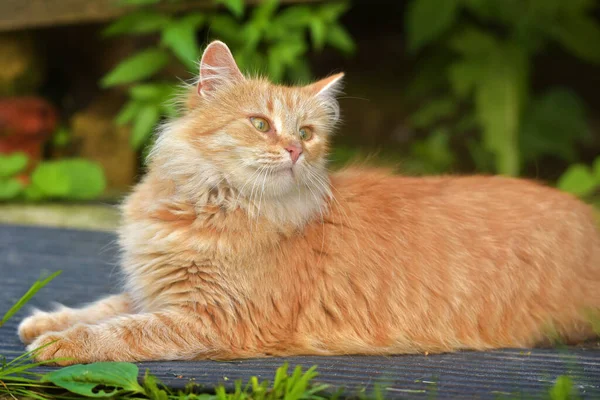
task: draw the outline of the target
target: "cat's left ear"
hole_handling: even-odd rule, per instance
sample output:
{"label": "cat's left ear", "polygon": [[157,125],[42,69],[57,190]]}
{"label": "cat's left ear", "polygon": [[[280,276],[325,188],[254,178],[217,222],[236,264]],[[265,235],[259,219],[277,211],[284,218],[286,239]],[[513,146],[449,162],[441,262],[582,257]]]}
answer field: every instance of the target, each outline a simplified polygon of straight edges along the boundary
{"label": "cat's left ear", "polygon": [[208,45],[203,54],[200,64],[200,75],[197,89],[199,94],[203,96],[209,95],[216,90],[220,85],[230,83],[237,81],[242,81],[245,79],[238,67],[231,52],[226,44],[220,41],[213,41]]}
{"label": "cat's left ear", "polygon": [[315,95],[320,95],[333,98],[341,91],[342,85],[342,80],[344,76],[344,73],[339,73],[334,75],[333,75],[306,86],[306,89],[313,93]]}

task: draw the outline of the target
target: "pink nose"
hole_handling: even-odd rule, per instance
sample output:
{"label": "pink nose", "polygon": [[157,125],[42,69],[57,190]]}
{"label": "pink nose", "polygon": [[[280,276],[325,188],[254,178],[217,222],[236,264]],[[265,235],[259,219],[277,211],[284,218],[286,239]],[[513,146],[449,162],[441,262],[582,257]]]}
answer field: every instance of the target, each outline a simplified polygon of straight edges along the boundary
{"label": "pink nose", "polygon": [[299,144],[290,144],[286,146],[285,145],[285,150],[289,153],[293,163],[295,164],[302,153],[303,151],[302,146]]}

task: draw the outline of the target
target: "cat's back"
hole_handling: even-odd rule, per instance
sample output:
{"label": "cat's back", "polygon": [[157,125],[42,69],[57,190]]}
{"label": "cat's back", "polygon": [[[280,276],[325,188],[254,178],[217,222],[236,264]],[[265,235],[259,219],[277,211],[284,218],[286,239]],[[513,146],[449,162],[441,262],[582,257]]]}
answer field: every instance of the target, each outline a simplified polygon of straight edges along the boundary
{"label": "cat's back", "polygon": [[595,226],[595,216],[592,208],[574,196],[543,184],[530,180],[497,176],[459,176],[413,177],[395,175],[386,170],[378,169],[357,168],[344,170],[332,175],[333,194],[350,209],[358,209],[390,218],[406,218],[410,215],[425,218],[445,218],[455,221],[477,219],[489,221],[500,219],[506,223],[511,221],[538,220],[542,218],[549,218],[563,224],[576,220],[580,223],[585,222],[591,226]]}

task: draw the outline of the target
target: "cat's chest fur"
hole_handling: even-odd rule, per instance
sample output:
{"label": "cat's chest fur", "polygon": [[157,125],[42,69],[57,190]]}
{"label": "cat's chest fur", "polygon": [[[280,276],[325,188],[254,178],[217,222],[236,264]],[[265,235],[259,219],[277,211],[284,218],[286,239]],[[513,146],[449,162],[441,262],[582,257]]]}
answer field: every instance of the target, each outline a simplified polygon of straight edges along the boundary
{"label": "cat's chest fur", "polygon": [[282,232],[268,232],[269,227],[249,219],[242,210],[228,208],[210,201],[200,206],[173,198],[165,198],[149,202],[142,187],[128,199],[124,208],[125,222],[121,230],[121,244],[123,248],[123,270],[126,276],[126,285],[140,311],[152,311],[170,307],[188,307],[195,309],[215,306],[222,309],[234,307],[233,300],[250,296],[249,288],[254,286],[256,280],[275,263],[275,253],[264,250],[268,248],[275,249]]}

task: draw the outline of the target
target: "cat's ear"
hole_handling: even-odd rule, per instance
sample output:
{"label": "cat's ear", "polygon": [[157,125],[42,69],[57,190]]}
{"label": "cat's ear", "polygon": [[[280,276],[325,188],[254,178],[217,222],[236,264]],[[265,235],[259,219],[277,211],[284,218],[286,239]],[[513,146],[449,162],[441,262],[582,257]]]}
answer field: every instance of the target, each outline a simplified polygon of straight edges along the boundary
{"label": "cat's ear", "polygon": [[213,41],[208,45],[203,54],[200,64],[200,73],[197,90],[200,95],[205,96],[216,90],[221,84],[230,83],[237,81],[242,81],[245,79],[238,67],[231,52],[225,43],[218,41]]}
{"label": "cat's ear", "polygon": [[322,95],[326,97],[334,98],[341,90],[342,86],[342,80],[344,76],[344,73],[339,73],[320,80],[307,86],[306,88],[315,95]]}

